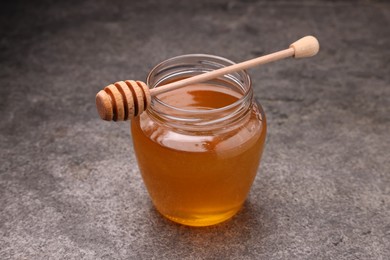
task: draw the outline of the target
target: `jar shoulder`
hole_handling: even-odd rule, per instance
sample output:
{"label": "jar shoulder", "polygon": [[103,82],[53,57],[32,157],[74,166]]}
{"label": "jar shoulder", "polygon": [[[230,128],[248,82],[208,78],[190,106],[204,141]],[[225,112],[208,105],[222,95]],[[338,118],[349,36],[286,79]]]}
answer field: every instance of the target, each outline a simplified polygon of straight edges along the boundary
{"label": "jar shoulder", "polygon": [[193,152],[220,152],[250,146],[255,143],[264,140],[266,132],[266,121],[265,116],[260,106],[254,104],[246,117],[235,125],[231,126],[225,126],[218,130],[206,131],[184,131],[165,124],[153,119],[146,113],[137,118],[132,121],[132,133],[134,142],[143,139],[143,142],[152,142],[156,145],[162,146],[168,149],[172,149],[180,151]]}

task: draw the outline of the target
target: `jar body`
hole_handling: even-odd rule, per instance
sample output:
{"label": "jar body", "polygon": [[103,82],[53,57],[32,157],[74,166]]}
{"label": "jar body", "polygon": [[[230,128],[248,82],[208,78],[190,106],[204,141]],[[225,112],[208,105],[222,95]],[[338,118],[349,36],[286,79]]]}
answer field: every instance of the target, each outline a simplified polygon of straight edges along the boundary
{"label": "jar body", "polygon": [[[135,153],[143,179],[154,205],[160,213],[169,219],[182,224],[193,226],[206,226],[216,224],[228,219],[238,212],[245,200],[256,175],[265,142],[266,132],[266,122],[264,113],[260,105],[253,101],[254,97],[250,96],[242,113],[230,119],[196,127],[187,122],[183,124],[177,124],[176,120],[169,117],[168,121],[149,110],[132,120],[131,128]],[[213,85],[203,85],[197,86],[197,92],[201,93],[200,99],[208,95],[210,91],[219,92],[218,85],[215,81]],[[184,94],[179,91],[172,91],[169,95],[170,101],[183,100]],[[210,103],[214,104],[219,94],[208,97]],[[218,112],[213,117],[223,116],[227,113]],[[221,96],[221,100],[227,98]],[[205,91],[199,92],[200,88]],[[198,113],[195,117],[199,117]]]}

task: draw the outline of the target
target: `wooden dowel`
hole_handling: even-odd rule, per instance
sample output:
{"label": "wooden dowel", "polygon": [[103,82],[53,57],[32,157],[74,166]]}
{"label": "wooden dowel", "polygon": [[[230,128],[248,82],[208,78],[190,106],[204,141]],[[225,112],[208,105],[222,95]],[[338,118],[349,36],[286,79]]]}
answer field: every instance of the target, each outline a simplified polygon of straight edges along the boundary
{"label": "wooden dowel", "polygon": [[294,54],[294,48],[289,48],[284,50],[260,57],[225,67],[216,70],[191,77],[181,80],[166,84],[150,90],[150,94],[153,96],[183,87],[189,85],[203,82],[234,72],[257,66],[293,56]]}
{"label": "wooden dowel", "polygon": [[275,61],[294,56],[296,58],[309,57],[314,55],[318,52],[319,46],[318,42],[316,38],[312,36],[307,36],[297,41],[290,45],[290,48],[276,52],[256,58],[222,68],[178,81],[167,84],[150,90],[150,93],[152,96],[167,92],[188,85],[192,84],[199,83],[219,77],[233,72],[250,68]]}

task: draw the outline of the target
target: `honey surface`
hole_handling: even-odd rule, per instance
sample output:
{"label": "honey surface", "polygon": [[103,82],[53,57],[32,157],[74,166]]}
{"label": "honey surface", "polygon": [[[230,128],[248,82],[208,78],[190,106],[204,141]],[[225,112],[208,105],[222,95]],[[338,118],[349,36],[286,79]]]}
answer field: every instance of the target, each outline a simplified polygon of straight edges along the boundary
{"label": "honey surface", "polygon": [[[155,122],[145,113],[132,121],[132,134],[137,158],[144,181],[154,204],[160,213],[172,220],[183,224],[195,226],[204,226],[218,223],[231,217],[239,210],[245,200],[256,174],[264,143],[266,129],[264,118],[259,118],[254,107],[245,120],[228,131],[219,132],[213,131],[207,133],[195,131],[187,132],[179,131],[168,124]],[[240,98],[240,94],[222,87],[203,84],[199,84],[170,92],[159,96],[160,100],[175,107],[187,109],[207,110],[219,108],[232,104]]]}

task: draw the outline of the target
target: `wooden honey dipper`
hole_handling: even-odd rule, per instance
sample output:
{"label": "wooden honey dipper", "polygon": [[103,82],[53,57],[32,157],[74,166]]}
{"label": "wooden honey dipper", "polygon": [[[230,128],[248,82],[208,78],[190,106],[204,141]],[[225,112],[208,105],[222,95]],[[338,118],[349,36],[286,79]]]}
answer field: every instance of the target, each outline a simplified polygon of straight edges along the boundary
{"label": "wooden honey dipper", "polygon": [[112,121],[122,121],[130,119],[139,115],[149,107],[151,102],[151,97],[163,93],[192,84],[199,83],[209,80],[237,71],[283,59],[288,57],[301,58],[315,56],[319,50],[319,44],[317,39],[312,36],[306,36],[291,44],[288,49],[283,50],[266,55],[239,63],[208,72],[151,89],[143,82],[130,80],[120,81],[109,85],[97,93],[96,98],[96,104],[99,115],[103,120]]}

